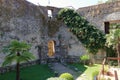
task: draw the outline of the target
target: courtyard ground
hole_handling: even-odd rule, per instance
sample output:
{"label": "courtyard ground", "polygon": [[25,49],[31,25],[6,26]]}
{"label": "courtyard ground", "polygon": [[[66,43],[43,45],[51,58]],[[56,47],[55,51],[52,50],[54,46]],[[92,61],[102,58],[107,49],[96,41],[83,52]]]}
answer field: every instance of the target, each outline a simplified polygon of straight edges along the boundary
{"label": "courtyard ground", "polygon": [[[28,67],[24,68],[23,67],[20,71],[20,74],[21,80],[45,80],[50,77],[53,76],[54,76],[54,74],[49,68],[47,65],[35,65],[31,66]],[[11,71],[13,72],[9,72],[2,74],[0,74],[0,80],[15,80],[15,76],[16,78],[15,74],[16,76],[15,71]]]}

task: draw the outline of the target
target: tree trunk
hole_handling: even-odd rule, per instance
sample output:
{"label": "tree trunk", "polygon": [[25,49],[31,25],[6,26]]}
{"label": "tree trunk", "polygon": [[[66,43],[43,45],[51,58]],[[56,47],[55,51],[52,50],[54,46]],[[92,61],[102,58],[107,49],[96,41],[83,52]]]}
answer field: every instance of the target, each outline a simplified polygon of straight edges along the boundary
{"label": "tree trunk", "polygon": [[41,57],[42,59],[41,51],[41,47],[42,46],[38,45],[38,52],[40,63],[41,65]]}
{"label": "tree trunk", "polygon": [[19,61],[16,66],[16,80],[20,80],[20,66]]}
{"label": "tree trunk", "polygon": [[[20,65],[19,61],[17,61],[16,68],[16,80],[20,80]],[[17,52],[17,56],[20,56],[20,54],[21,53]]]}
{"label": "tree trunk", "polygon": [[91,65],[95,64],[95,61],[94,56],[91,52],[90,55],[90,59]]}

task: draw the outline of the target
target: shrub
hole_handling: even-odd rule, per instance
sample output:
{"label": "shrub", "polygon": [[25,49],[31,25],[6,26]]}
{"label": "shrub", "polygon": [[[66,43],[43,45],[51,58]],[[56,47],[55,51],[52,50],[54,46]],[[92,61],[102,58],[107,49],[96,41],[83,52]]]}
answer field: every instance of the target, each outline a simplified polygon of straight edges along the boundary
{"label": "shrub", "polygon": [[48,80],[65,80],[67,79],[56,77],[52,77],[50,78],[46,79]]}
{"label": "shrub", "polygon": [[67,80],[74,80],[73,76],[69,73],[64,73],[60,75],[60,78],[63,78]]}
{"label": "shrub", "polygon": [[86,64],[86,61],[89,60],[89,55],[85,54],[81,56],[80,55],[80,59],[85,62],[83,63]]}
{"label": "shrub", "polygon": [[117,61],[109,61],[109,65],[112,66],[117,66],[118,65]]}
{"label": "shrub", "polygon": [[80,59],[83,60],[89,60],[89,55],[85,54],[81,56]]}

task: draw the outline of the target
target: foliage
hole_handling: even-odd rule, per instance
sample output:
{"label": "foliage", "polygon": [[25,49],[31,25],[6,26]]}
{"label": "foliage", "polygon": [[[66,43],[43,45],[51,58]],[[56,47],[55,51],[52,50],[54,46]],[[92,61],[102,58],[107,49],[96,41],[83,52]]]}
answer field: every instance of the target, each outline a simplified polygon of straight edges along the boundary
{"label": "foliage", "polygon": [[[35,58],[32,53],[29,52],[29,49],[32,47],[30,45],[24,42],[20,42],[16,40],[12,40],[14,41],[11,41],[9,45],[5,46],[4,45],[3,52],[7,54],[5,58],[5,61],[3,62],[3,66],[12,64],[12,62],[18,63],[28,61]],[[19,57],[17,53],[21,54],[19,55]]]}
{"label": "foliage", "polygon": [[7,54],[5,57],[5,59],[2,65],[4,66],[9,65],[13,63],[16,63],[16,80],[20,80],[20,63],[23,62],[31,60],[35,58],[32,53],[29,52],[30,46],[29,44],[28,46],[28,44],[24,42],[20,42],[16,40],[14,40],[10,42],[10,44],[4,47],[3,52]]}
{"label": "foliage", "polygon": [[111,23],[110,25],[110,29],[120,29],[120,23]]}
{"label": "foliage", "polygon": [[[120,57],[120,27],[119,29],[120,25],[116,24],[112,25],[114,26],[118,26],[114,28],[116,29],[110,29],[110,33],[106,35],[106,46],[111,47],[115,50],[116,50],[117,54],[117,57]],[[118,65],[120,65],[119,63],[119,59],[118,61]],[[118,27],[118,28],[117,29],[117,27]]]}
{"label": "foliage", "polygon": [[67,80],[63,78],[54,77],[46,79],[49,80]]}
{"label": "foliage", "polygon": [[105,47],[106,49],[105,48],[106,52],[106,56],[109,57],[117,57],[116,51],[111,47]]}
{"label": "foliage", "polygon": [[86,19],[81,16],[76,12],[74,10],[68,9],[63,9],[59,11],[58,15],[58,19],[63,20],[64,22],[68,27],[73,34],[76,35],[76,36],[82,43],[86,48],[87,49],[89,53],[93,53],[93,54],[97,53],[99,49],[104,48],[105,41],[104,34],[94,26],[87,21]]}
{"label": "foliage", "polygon": [[112,29],[111,31],[110,29],[110,34],[107,34],[106,37],[106,44],[109,48],[111,46],[115,49],[117,44],[120,42],[119,37],[120,39],[120,29]]}
{"label": "foliage", "polygon": [[80,55],[80,59],[85,62],[83,63],[86,64],[86,61],[90,59],[89,56],[90,55],[85,54],[81,56]]}
{"label": "foliage", "polygon": [[79,57],[81,58],[79,59],[84,60],[89,60],[89,55],[85,54]]}
{"label": "foliage", "polygon": [[115,61],[112,60],[110,62],[109,60],[109,65],[112,66],[117,66],[118,65],[117,61],[113,60]]}
{"label": "foliage", "polygon": [[60,76],[60,78],[63,78],[67,80],[74,80],[73,76],[69,73],[62,73]]}

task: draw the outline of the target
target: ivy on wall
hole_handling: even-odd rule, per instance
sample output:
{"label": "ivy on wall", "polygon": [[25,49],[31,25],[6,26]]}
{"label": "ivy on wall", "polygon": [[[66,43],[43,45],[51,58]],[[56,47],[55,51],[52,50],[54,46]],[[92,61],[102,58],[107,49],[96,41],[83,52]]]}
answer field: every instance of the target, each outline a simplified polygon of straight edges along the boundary
{"label": "ivy on wall", "polygon": [[95,27],[95,26],[91,24],[83,17],[78,14],[78,13],[71,9],[61,9],[58,14],[58,18],[59,20],[63,20],[64,22],[68,27],[73,34],[77,36],[76,37],[80,40],[78,41],[81,41],[84,46],[85,46],[89,53],[93,53],[93,54],[97,53],[99,49],[103,49],[104,48],[105,40],[105,34],[101,33],[103,32],[101,31]]}

